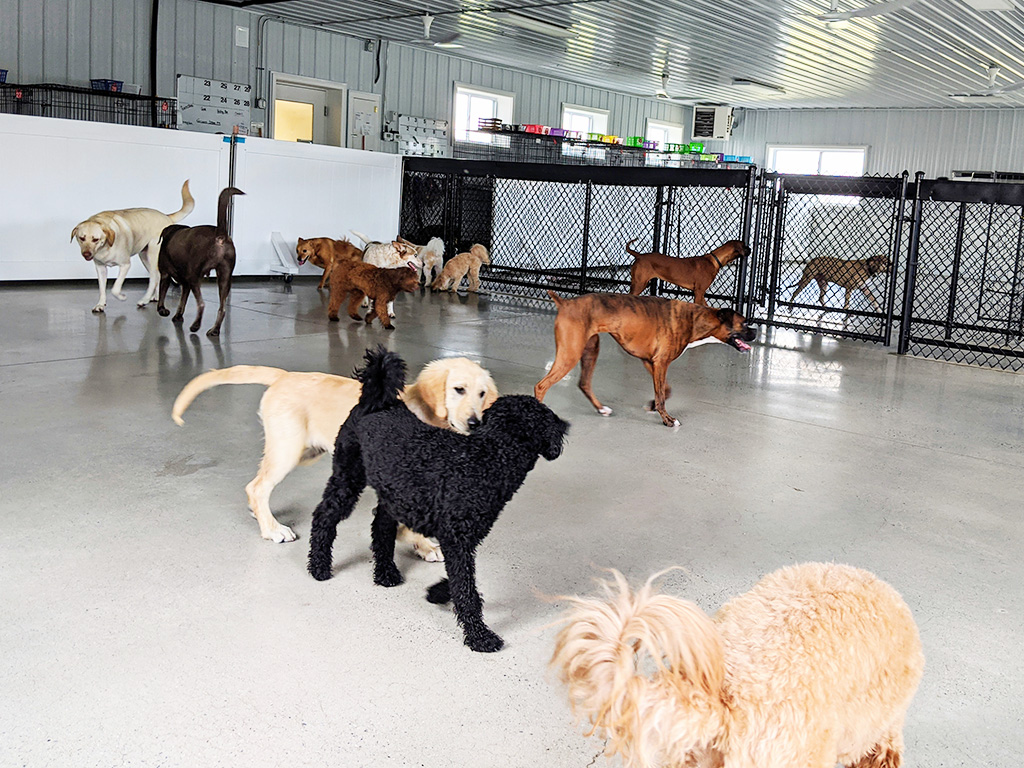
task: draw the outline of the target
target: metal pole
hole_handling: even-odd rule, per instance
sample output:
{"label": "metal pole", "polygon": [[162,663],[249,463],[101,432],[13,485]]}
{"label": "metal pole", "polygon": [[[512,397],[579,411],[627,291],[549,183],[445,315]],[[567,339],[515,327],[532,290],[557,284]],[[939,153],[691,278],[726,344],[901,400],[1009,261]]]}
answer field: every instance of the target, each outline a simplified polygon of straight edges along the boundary
{"label": "metal pole", "polygon": [[953,326],[960,267],[962,254],[967,202],[960,202],[959,213],[950,289],[945,326],[945,340],[951,339]]}
{"label": "metal pole", "polygon": [[905,170],[902,174],[902,180],[900,193],[896,208],[896,219],[894,241],[890,251],[890,278],[887,290],[886,315],[883,334],[885,347],[891,344],[891,335],[894,318],[895,294],[898,272],[898,264],[902,243],[903,222],[905,214],[906,200],[909,183],[909,172]]}
{"label": "metal pole", "polygon": [[588,263],[589,249],[589,235],[593,185],[591,181],[587,181],[585,191],[585,202],[583,226],[582,241],[582,258],[580,278],[580,288],[579,292],[581,295],[587,293],[586,284],[586,279]]}
{"label": "metal pole", "polygon": [[781,178],[776,181],[776,199],[777,217],[771,255],[771,271],[768,296],[768,303],[767,320],[770,324],[774,319],[779,272],[784,238],[784,226],[787,195],[785,188],[785,180]]}
{"label": "metal pole", "polygon": [[924,172],[919,170],[915,175],[914,201],[909,239],[903,303],[899,336],[897,350],[897,354],[906,354],[909,348],[911,333],[911,326],[915,291],[922,220],[922,203]]}
{"label": "metal pole", "polygon": [[[228,187],[235,187],[236,169],[236,160],[237,158],[236,145],[239,141],[236,126],[230,138],[225,136],[225,141],[229,141],[229,154]],[[234,237],[233,222],[233,211],[234,199],[232,196],[229,200],[227,214],[228,232],[229,236]]]}
{"label": "metal pole", "polygon": [[[741,223],[740,239],[746,245],[752,254],[753,250],[750,238],[752,227],[754,204],[754,198],[756,190],[757,170],[752,165],[748,170],[748,176],[744,204],[743,217]],[[746,305],[749,298],[744,292],[748,270],[748,264],[752,256],[741,259],[737,276],[736,291],[736,310],[745,316],[748,314]]]}

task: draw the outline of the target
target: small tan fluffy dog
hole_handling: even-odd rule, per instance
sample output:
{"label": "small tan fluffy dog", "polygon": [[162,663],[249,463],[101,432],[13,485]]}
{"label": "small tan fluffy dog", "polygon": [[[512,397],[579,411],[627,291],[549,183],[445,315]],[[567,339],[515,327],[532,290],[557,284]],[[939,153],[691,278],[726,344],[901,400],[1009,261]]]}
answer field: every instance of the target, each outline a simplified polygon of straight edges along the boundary
{"label": "small tan fluffy dog", "polygon": [[[291,372],[272,367],[240,365],[201,374],[188,383],[176,398],[171,417],[180,427],[183,423],[182,415],[195,397],[205,390],[224,384],[261,384],[268,387],[261,400],[259,413],[264,427],[265,438],[264,455],[257,475],[246,487],[249,506],[260,527],[262,537],[277,542],[294,541],[296,534],[274,518],[268,501],[274,489],[298,464],[311,463],[325,453],[333,453],[337,433],[360,395],[360,383],[354,379],[321,373]],[[411,411],[425,423],[466,434],[478,424],[483,412],[497,399],[498,393],[490,373],[467,358],[445,358],[428,363],[413,384],[406,387],[402,398]],[[398,539],[412,543],[417,554],[429,561],[444,560],[440,548],[427,538],[400,527]]]}
{"label": "small tan fluffy dog", "polygon": [[431,285],[431,290],[446,291],[458,290],[463,277],[468,274],[468,290],[472,292],[478,292],[480,287],[479,273],[482,264],[490,264],[489,254],[487,248],[480,244],[474,244],[468,252],[457,254],[445,264],[439,276]]}
{"label": "small tan fluffy dog", "polygon": [[899,768],[903,749],[902,731],[905,715],[922,675],[924,661],[916,625],[906,604],[893,588],[866,571],[843,565],[812,563],[786,567],[767,576],[749,592],[726,603],[712,619],[691,602],[655,592],[652,578],[634,594],[620,573],[613,571],[614,583],[604,582],[604,599],[573,598],[566,625],[558,635],[552,663],[567,686],[575,712],[590,720],[590,732],[608,740],[607,754],[622,753],[625,764],[632,767],[741,768],[833,768],[838,762],[851,768]]}

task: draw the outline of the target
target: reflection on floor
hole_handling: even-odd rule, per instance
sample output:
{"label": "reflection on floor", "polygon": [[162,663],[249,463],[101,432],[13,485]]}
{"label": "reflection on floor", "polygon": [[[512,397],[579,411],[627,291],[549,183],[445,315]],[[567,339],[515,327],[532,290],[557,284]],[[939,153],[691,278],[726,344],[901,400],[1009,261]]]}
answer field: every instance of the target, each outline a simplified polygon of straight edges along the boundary
{"label": "reflection on floor", "polygon": [[464,649],[449,612],[422,599],[444,567],[400,555],[407,583],[391,591],[372,586],[369,555],[370,494],[338,532],[335,579],[317,584],[304,571],[309,519],[329,471],[327,461],[295,471],[272,497],[278,518],[301,534],[296,544],[265,543],[245,507],[244,485],[254,474],[261,448],[257,387],[223,387],[201,395],[179,429],[169,419],[171,401],[185,382],[207,368],[249,363],[348,374],[366,346],[382,342],[406,357],[412,371],[439,355],[468,355],[489,367],[503,392],[528,393],[553,358],[552,314],[482,296],[401,296],[393,332],[325,319],[326,298],[309,283],[238,283],[220,341],[189,333],[129,301],[93,316],[95,285],[0,289],[3,462],[0,636],[0,765],[145,765],[586,766],[602,747],[575,730],[561,693],[545,675],[557,609],[537,596],[589,590],[599,568],[616,566],[636,581],[672,563],[687,568],[666,577],[666,588],[712,609],[780,565],[805,560],[841,561],[874,570],[902,592],[920,624],[929,666],[906,728],[908,765],[1011,765],[1019,755],[1023,648],[1020,477],[1024,461],[1024,388],[1013,374],[896,357],[880,347],[779,332],[743,356],[720,344],[687,352],[670,370],[676,431],[642,410],[652,386],[641,364],[606,342],[597,366],[594,389],[616,415],[597,416],[570,378],[554,387],[545,401],[574,426],[563,458],[537,466],[479,551],[479,577],[489,623],[506,639],[507,650],[490,657]]}

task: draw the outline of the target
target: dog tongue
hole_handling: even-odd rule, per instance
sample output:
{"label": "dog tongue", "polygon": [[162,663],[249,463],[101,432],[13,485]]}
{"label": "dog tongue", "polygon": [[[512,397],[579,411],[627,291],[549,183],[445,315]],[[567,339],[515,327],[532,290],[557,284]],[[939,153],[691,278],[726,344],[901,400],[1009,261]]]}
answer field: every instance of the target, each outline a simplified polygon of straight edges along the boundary
{"label": "dog tongue", "polygon": [[737,338],[736,341],[740,351],[744,352],[752,350],[750,346],[740,339]]}

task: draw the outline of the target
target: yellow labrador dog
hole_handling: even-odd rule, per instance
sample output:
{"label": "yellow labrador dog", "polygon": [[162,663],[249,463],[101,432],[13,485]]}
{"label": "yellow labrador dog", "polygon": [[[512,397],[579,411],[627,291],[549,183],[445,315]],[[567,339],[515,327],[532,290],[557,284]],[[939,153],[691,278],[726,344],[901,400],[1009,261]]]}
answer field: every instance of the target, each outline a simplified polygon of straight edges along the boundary
{"label": "yellow labrador dog", "polygon": [[83,257],[95,265],[99,286],[99,300],[92,310],[95,313],[103,312],[106,305],[107,267],[116,266],[119,271],[112,289],[113,295],[122,301],[128,298],[120,291],[130,266],[131,256],[138,254],[149,275],[148,290],[137,306],[143,307],[155,300],[159,280],[158,257],[160,236],[165,228],[184,219],[194,208],[194,200],[190,193],[188,179],[181,188],[182,208],[168,215],[150,208],[136,208],[100,212],[81,222],[71,232],[71,242],[77,241]]}
{"label": "yellow labrador dog", "polygon": [[[261,401],[259,412],[265,432],[264,455],[257,475],[246,487],[249,506],[260,527],[263,538],[279,542],[293,541],[297,537],[290,528],[279,523],[270,511],[269,498],[274,488],[299,464],[312,462],[325,453],[333,452],[338,431],[360,396],[360,383],[354,379],[321,373],[291,372],[271,367],[239,365],[202,374],[188,383],[175,400],[171,416],[178,425],[183,425],[182,415],[194,398],[207,389],[224,384],[257,383],[268,387]],[[476,363],[464,358],[445,358],[428,363],[414,383],[405,388],[403,399],[409,409],[423,422],[465,434],[478,424],[483,413],[499,396],[490,373]],[[444,560],[440,547],[425,537],[400,527],[397,539],[410,542],[419,556],[428,561]]]}

